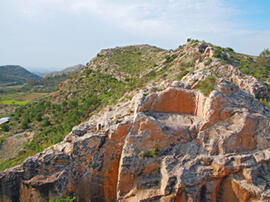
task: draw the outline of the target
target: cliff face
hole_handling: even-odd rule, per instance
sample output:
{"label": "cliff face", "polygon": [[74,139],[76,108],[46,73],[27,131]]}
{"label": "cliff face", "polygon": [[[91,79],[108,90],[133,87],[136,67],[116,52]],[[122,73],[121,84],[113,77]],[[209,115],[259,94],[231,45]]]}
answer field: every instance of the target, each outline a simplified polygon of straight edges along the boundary
{"label": "cliff face", "polygon": [[[0,174],[0,201],[40,201],[75,195],[78,201],[227,201],[235,201],[270,200],[270,118],[269,111],[254,98],[257,92],[266,92],[265,87],[258,80],[251,81],[242,77],[233,83],[224,78],[217,78],[215,88],[209,95],[205,96],[196,89],[198,78],[202,79],[208,75],[207,71],[200,71],[189,74],[183,78],[184,83],[176,81],[166,81],[158,86],[152,86],[135,95],[131,101],[117,104],[113,109],[106,109],[86,122],[76,126],[64,141],[28,159],[20,166],[6,170]],[[232,74],[232,78],[237,78],[237,72]]]}

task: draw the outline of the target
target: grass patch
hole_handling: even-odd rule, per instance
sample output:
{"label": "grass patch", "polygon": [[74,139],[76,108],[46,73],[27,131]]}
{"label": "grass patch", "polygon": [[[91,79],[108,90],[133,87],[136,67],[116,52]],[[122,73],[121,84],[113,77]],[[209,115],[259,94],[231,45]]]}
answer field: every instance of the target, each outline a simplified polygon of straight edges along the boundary
{"label": "grass patch", "polygon": [[[147,68],[153,67],[158,59],[156,56],[156,52],[159,52],[163,50],[158,48],[147,46],[149,47],[142,47],[142,48],[135,46],[128,46],[120,49],[116,49],[106,56],[108,59],[109,64],[113,64],[119,67],[116,69],[121,72],[123,72],[127,73],[131,75],[139,75],[144,72]],[[99,60],[104,60],[103,56],[95,58]]]}
{"label": "grass patch", "polygon": [[0,172],[8,168],[14,167],[15,166],[24,162],[25,159],[29,156],[33,155],[34,154],[30,154],[28,155],[20,155],[16,157],[10,159],[6,161],[0,161]]}
{"label": "grass patch", "polygon": [[259,101],[264,105],[269,107],[270,105],[270,98],[260,98]]}
{"label": "grass patch", "polygon": [[195,62],[193,61],[185,61],[187,62],[183,62],[182,65],[182,66],[186,68],[193,67],[195,66]]}
{"label": "grass patch", "polygon": [[215,85],[215,77],[211,76],[208,76],[205,80],[201,80],[198,85],[198,87],[200,91],[204,96],[208,96],[213,89],[214,89]]}
{"label": "grass patch", "polygon": [[191,71],[184,69],[186,70],[184,70],[177,75],[176,78],[178,81],[181,81],[182,78],[190,72]]}
{"label": "grass patch", "polygon": [[29,103],[29,101],[25,100],[27,101],[23,101],[11,100],[0,100],[0,104],[9,105],[25,105]]}
{"label": "grass patch", "polygon": [[54,200],[49,200],[49,202],[72,202],[76,201],[76,197],[69,197],[65,198],[62,198]]}
{"label": "grass patch", "polygon": [[26,101],[31,101],[42,98],[48,95],[48,93],[29,93],[16,97],[16,99],[14,100],[20,101],[24,101],[28,100]]}

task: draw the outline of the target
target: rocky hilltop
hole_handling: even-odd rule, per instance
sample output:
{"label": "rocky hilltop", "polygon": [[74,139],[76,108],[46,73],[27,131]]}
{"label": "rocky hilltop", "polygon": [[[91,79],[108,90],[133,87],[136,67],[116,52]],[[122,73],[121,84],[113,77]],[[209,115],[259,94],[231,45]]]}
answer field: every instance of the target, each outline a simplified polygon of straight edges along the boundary
{"label": "rocky hilltop", "polygon": [[[194,46],[191,41],[183,48],[190,51],[176,50],[168,57],[154,66],[155,72],[160,72],[163,65],[173,61],[167,68],[171,70],[178,68],[180,63],[187,59],[187,54],[198,53],[192,71],[187,71],[181,75],[181,81],[168,78],[161,80],[152,80],[141,90],[132,92],[134,96],[129,100],[125,99],[113,106],[105,108],[87,121],[73,128],[63,141],[28,159],[21,165],[6,170],[0,174],[0,201],[47,201],[74,195],[78,201],[270,201],[270,118],[269,109],[257,100],[268,95],[267,85],[257,79],[240,71],[235,62],[225,63],[223,59],[232,57],[227,51],[221,51],[219,58],[214,57],[214,48],[207,44],[200,42]],[[131,72],[126,72],[125,78],[129,76]],[[112,74],[118,71],[116,66]],[[170,76],[174,71],[167,71]],[[124,77],[118,75],[120,80]]]}
{"label": "rocky hilltop", "polygon": [[84,69],[84,65],[80,64],[72,66],[71,66],[64,69],[60,71],[53,72],[42,75],[43,78],[54,77],[66,75],[70,75],[82,69],[83,67]]}

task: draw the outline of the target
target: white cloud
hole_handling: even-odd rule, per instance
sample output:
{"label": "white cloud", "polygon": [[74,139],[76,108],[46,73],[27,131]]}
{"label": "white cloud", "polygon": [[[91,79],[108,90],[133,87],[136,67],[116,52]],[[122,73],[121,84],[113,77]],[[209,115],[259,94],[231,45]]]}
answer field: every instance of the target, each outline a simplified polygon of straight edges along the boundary
{"label": "white cloud", "polygon": [[227,8],[225,5],[221,4],[219,0],[172,0],[132,1],[131,3],[115,2],[103,0],[92,0],[91,2],[84,0],[80,0],[75,2],[71,2],[69,6],[71,11],[84,12],[88,12],[102,19],[106,22],[122,29],[128,32],[135,32],[138,34],[159,34],[188,33],[192,33],[196,32],[200,33],[209,32],[219,33],[228,31],[234,26],[229,19],[234,11],[232,8]]}
{"label": "white cloud", "polygon": [[145,1],[135,0],[127,2],[125,1],[93,0],[38,0],[22,0],[20,1],[12,0],[17,2],[15,8],[25,15],[35,20],[42,19],[46,17],[52,18],[58,12],[66,12],[72,14],[93,15],[101,19],[105,22],[127,32],[134,32],[138,34],[170,34],[182,32],[183,33],[192,33],[196,32],[201,33],[207,32],[218,33],[225,32],[233,28],[234,26],[229,19],[234,11],[232,8],[227,7],[218,0],[153,0]]}
{"label": "white cloud", "polygon": [[[181,42],[188,37],[196,38],[217,43],[221,45],[231,44],[241,51],[245,51],[253,54],[259,50],[262,46],[266,45],[270,46],[268,38],[269,31],[256,31],[247,29],[243,30],[236,18],[239,12],[229,5],[223,0],[134,0],[130,1],[124,0],[8,0],[8,8],[31,20],[38,21],[47,21],[53,24],[53,20],[61,15],[78,16],[85,18],[95,18],[107,25],[128,35],[127,37],[138,36],[145,41],[152,41],[161,46],[170,47],[174,44]],[[253,47],[247,46],[252,43]]]}

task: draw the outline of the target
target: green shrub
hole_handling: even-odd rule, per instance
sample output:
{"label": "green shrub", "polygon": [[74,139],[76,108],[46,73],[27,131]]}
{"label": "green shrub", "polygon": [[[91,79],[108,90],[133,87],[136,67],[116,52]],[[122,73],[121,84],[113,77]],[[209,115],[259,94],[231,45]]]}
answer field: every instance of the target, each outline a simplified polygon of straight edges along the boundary
{"label": "green shrub", "polygon": [[198,87],[200,91],[204,96],[208,96],[213,89],[214,89],[215,85],[215,78],[212,76],[208,76],[205,80],[201,80],[198,85]]}
{"label": "green shrub", "polygon": [[200,40],[192,40],[192,47],[196,47],[198,45],[199,41]]}
{"label": "green shrub", "polygon": [[92,70],[90,69],[86,69],[85,72],[87,78],[92,72]]}
{"label": "green shrub", "polygon": [[0,147],[1,147],[5,140],[5,138],[4,137],[0,137]]}
{"label": "green shrub", "polygon": [[266,106],[270,106],[270,99],[268,98],[260,98],[260,102],[264,105]]}
{"label": "green shrub", "polygon": [[209,65],[212,61],[212,60],[213,59],[209,58],[204,59],[206,60],[204,63],[205,65]]}
{"label": "green shrub", "polygon": [[222,53],[223,50],[224,49],[218,46],[217,45],[214,49],[214,52],[213,57],[220,58],[222,57],[221,53]]}
{"label": "green shrub", "polygon": [[179,81],[186,75],[191,71],[184,69],[183,71],[179,73],[176,77],[177,80]]}
{"label": "green shrub", "polygon": [[29,120],[28,119],[24,119],[21,125],[21,128],[24,130],[28,128],[29,126],[28,127]]}
{"label": "green shrub", "polygon": [[139,153],[139,157],[142,158],[156,158],[158,154],[158,149],[157,148],[153,148],[149,151],[144,151],[144,150]]}
{"label": "green shrub", "polygon": [[226,50],[231,52],[235,52],[234,51],[232,48],[228,47],[227,46]]}
{"label": "green shrub", "polygon": [[239,67],[239,69],[243,72],[247,74],[249,74],[250,71],[249,70],[247,67]]}
{"label": "green shrub", "polygon": [[5,123],[1,125],[1,128],[3,132],[8,132],[9,131],[9,127],[7,123]]}
{"label": "green shrub", "polygon": [[76,197],[69,197],[65,198],[62,198],[54,200],[56,201],[50,200],[48,201],[51,202],[72,202],[76,201]]}
{"label": "green shrub", "polygon": [[35,115],[35,120],[39,122],[42,120],[42,116],[41,113],[39,113]]}
{"label": "green shrub", "polygon": [[41,124],[43,126],[41,127],[46,127],[50,125],[51,125],[51,124],[48,117],[45,117]]}
{"label": "green shrub", "polygon": [[182,64],[184,67],[194,67],[195,63],[194,61],[189,61]]}
{"label": "green shrub", "polygon": [[174,54],[174,55],[169,56],[171,55],[167,55],[165,56],[166,62],[166,63],[170,63],[178,56]]}

